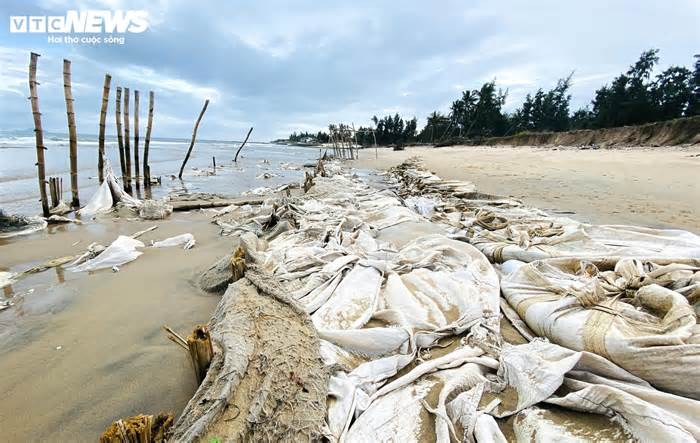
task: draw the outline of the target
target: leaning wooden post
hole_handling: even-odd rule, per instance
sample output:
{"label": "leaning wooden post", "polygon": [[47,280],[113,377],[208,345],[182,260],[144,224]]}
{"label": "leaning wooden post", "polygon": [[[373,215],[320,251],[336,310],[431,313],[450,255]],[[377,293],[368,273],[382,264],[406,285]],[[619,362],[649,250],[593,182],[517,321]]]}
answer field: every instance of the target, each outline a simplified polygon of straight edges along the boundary
{"label": "leaning wooden post", "polygon": [[102,101],[99,126],[98,147],[98,174],[100,185],[104,180],[104,167],[105,141],[106,117],[109,98],[111,79],[110,74],[105,74],[103,89]]}
{"label": "leaning wooden post", "polygon": [[121,112],[121,104],[122,88],[117,86],[116,91],[116,125],[118,144],[120,159],[120,166],[122,178],[122,182],[123,186],[126,186],[126,170],[124,150],[123,137],[122,127]]}
{"label": "leaning wooden post", "polygon": [[139,187],[140,177],[139,142],[139,91],[135,89],[134,94],[134,155],[135,177],[136,186]]}
{"label": "leaning wooden post", "polygon": [[150,142],[152,125],[154,105],[154,92],[150,90],[149,95],[149,106],[147,126],[146,137],[144,145],[144,153],[143,164],[144,180],[147,187],[150,187],[150,168],[148,164],[149,146]]}
{"label": "leaning wooden post", "polygon": [[43,132],[41,120],[41,114],[39,110],[39,103],[36,78],[37,62],[39,54],[32,52],[30,56],[29,75],[30,101],[33,115],[37,158],[37,164],[39,187],[42,209],[42,213],[44,217],[50,217],[46,186],[44,151],[46,149],[43,142]]}
{"label": "leaning wooden post", "polygon": [[179,179],[182,179],[182,175],[186,164],[191,154],[191,152],[195,143],[197,130],[201,120],[207,108],[209,103],[209,99],[206,99],[203,107],[196,121],[193,131],[191,142],[188,149],[186,156],[181,166],[178,176]]}
{"label": "leaning wooden post", "polygon": [[78,187],[77,162],[77,133],[75,123],[74,107],[71,86],[71,64],[70,60],[64,59],[63,64],[64,94],[66,105],[67,120],[69,133],[70,176],[71,182],[71,192],[72,196],[71,205],[74,209],[80,207]]}
{"label": "leaning wooden post", "polygon": [[126,174],[125,190],[131,194],[131,187],[132,179],[131,170],[132,172],[131,163],[130,136],[129,108],[130,92],[129,88],[124,88],[124,101],[123,103],[124,107],[123,112],[124,110],[124,150]]}
{"label": "leaning wooden post", "polygon": [[248,132],[243,142],[237,151],[234,160],[234,162],[237,162],[237,158],[240,152],[245,145],[253,129],[253,127],[251,127]]}

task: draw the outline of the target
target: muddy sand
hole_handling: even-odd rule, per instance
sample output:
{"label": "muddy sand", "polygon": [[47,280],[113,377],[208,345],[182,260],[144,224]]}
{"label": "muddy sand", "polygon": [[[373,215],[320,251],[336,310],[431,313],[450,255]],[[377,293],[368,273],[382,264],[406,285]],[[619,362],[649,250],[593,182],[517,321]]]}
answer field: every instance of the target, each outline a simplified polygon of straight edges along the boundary
{"label": "muddy sand", "polygon": [[202,293],[192,282],[206,266],[231,250],[230,242],[218,235],[218,228],[202,213],[175,214],[163,221],[128,221],[105,216],[101,221],[79,226],[51,227],[43,232],[0,242],[2,270],[19,271],[53,258],[81,253],[92,241],[107,245],[120,234],[129,235],[154,225],[159,228],[138,238],[145,243],[188,232],[194,234],[197,244],[193,249],[169,248],[145,248],[141,256],[115,273],[108,269],[90,273],[76,273],[58,268],[32,275],[5,289],[4,295],[25,294],[16,305],[0,313],[0,392],[4,393],[0,407],[0,427],[3,441],[94,441],[113,420],[141,413],[173,412],[179,414],[198,387],[187,353],[167,339],[161,328],[165,323],[182,334],[189,334],[196,323],[207,323],[221,297]]}
{"label": "muddy sand", "polygon": [[688,147],[585,149],[566,147],[514,147],[498,146],[408,147],[403,152],[380,148],[375,160],[375,149],[360,151],[360,160],[354,162],[358,168],[388,168],[412,157],[419,156],[428,168],[444,179],[458,179],[472,181],[480,192],[515,197],[527,204],[554,213],[566,214],[577,220],[599,224],[627,224],[661,228],[679,228],[700,234],[700,183],[698,179],[700,168],[700,145]]}

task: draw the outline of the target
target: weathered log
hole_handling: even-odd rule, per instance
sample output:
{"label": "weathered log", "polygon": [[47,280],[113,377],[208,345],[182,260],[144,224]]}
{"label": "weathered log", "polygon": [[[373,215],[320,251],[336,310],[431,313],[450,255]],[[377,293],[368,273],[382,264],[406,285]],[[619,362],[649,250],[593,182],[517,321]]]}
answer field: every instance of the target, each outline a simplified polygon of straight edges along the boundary
{"label": "weathered log", "polygon": [[239,206],[248,204],[255,205],[263,204],[264,198],[262,197],[239,197],[241,198],[225,199],[199,200],[185,200],[181,201],[173,200],[168,203],[173,207],[173,211],[185,211],[210,208],[223,207],[234,205],[239,205]]}
{"label": "weathered log", "polygon": [[234,160],[234,162],[237,162],[237,158],[240,152],[245,145],[253,129],[253,127],[251,127],[248,132],[243,142],[237,151]]}
{"label": "weathered log", "polygon": [[282,294],[275,292],[275,285],[265,275],[253,283],[246,277],[231,285],[222,298],[209,324],[209,328],[214,354],[205,378],[172,429],[170,440],[175,442],[220,440],[225,441],[311,441],[320,439],[326,408],[328,375],[319,356],[319,337],[308,315]]}
{"label": "weathered log", "polygon": [[33,117],[34,125],[37,159],[36,167],[37,165],[39,187],[42,209],[42,213],[44,217],[49,217],[49,207],[46,188],[45,165],[44,152],[45,148],[43,141],[43,132],[41,120],[41,114],[39,108],[39,103],[36,77],[37,65],[39,54],[33,52],[30,54],[29,77],[30,100]]}
{"label": "weathered log", "polygon": [[140,170],[139,147],[139,91],[135,89],[134,94],[134,158],[135,178],[135,182],[137,187],[139,186],[140,178]]}
{"label": "weathered log", "polygon": [[98,176],[100,184],[104,181],[104,167],[105,145],[106,114],[109,100],[109,96],[111,80],[111,74],[105,74],[103,89],[102,102],[100,114],[98,144]]}
{"label": "weathered log", "polygon": [[126,179],[124,186],[125,191],[132,193],[132,175],[131,160],[130,137],[130,120],[129,116],[130,88],[124,88],[124,103],[123,101],[124,109],[123,108],[124,116],[124,150],[126,173]]}
{"label": "weathered log", "polygon": [[151,184],[150,169],[148,162],[149,158],[149,149],[151,134],[153,117],[154,103],[154,92],[149,90],[149,106],[147,126],[146,136],[144,146],[143,170],[144,174],[144,180],[146,184],[146,187],[150,187]]}
{"label": "weathered log", "polygon": [[74,102],[71,86],[71,61],[64,58],[63,63],[64,97],[66,104],[66,109],[69,138],[70,171],[71,187],[71,195],[72,193],[71,205],[74,209],[80,207],[78,183],[77,144],[77,132],[75,123]]}
{"label": "weathered log", "polygon": [[120,159],[120,167],[122,179],[122,185],[126,187],[126,169],[124,148],[122,127],[121,112],[121,104],[122,88],[117,86],[116,91],[116,110],[115,114],[116,120],[116,125],[118,144]]}
{"label": "weathered log", "polygon": [[196,140],[196,136],[199,124],[207,108],[209,103],[209,99],[206,99],[203,107],[197,119],[193,130],[191,142],[184,160],[181,166],[178,176],[179,179],[182,179],[182,175],[186,164],[189,159],[192,150]]}

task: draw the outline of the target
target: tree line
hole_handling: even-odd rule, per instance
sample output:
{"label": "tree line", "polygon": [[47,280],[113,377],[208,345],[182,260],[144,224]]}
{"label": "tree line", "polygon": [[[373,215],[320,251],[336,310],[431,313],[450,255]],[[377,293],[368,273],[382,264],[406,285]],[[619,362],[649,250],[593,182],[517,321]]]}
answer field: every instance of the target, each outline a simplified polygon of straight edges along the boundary
{"label": "tree line", "polygon": [[[397,114],[380,118],[372,117],[373,126],[357,128],[356,135],[358,144],[367,146],[376,143],[380,145],[401,145],[414,142],[435,143],[454,137],[475,138],[510,135],[522,132],[564,131],[578,129],[594,129],[641,124],[678,118],[700,115],[700,56],[697,56],[692,70],[683,66],[671,66],[654,77],[653,72],[659,61],[658,49],[651,49],[642,53],[638,60],[625,71],[597,90],[590,105],[572,112],[570,108],[573,73],[557,81],[556,85],[549,90],[539,89],[533,93],[527,94],[521,106],[509,113],[503,110],[509,91],[498,88],[495,80],[485,83],[478,89],[463,91],[458,99],[453,101],[447,114],[436,110],[427,116],[426,125],[418,132],[416,118],[405,120]],[[331,141],[334,125],[329,125],[329,132],[291,134],[289,141],[304,139],[324,143]]]}

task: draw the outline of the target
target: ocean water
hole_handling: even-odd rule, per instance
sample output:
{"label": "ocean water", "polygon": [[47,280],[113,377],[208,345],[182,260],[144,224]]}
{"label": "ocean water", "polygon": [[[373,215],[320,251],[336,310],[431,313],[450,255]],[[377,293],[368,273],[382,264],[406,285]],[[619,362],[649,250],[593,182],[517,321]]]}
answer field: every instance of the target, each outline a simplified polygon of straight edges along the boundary
{"label": "ocean water", "polygon": [[[240,142],[208,140],[197,140],[181,181],[176,177],[189,145],[189,139],[152,139],[149,148],[149,163],[152,177],[162,177],[162,185],[152,187],[153,198],[158,198],[174,191],[211,192],[234,196],[246,190],[261,187],[272,187],[295,180],[302,180],[302,170],[287,169],[292,165],[300,166],[318,159],[318,149],[262,143],[248,143],[242,150],[237,163],[232,162]],[[35,215],[41,212],[37,174],[35,140],[32,132],[0,133],[0,209],[7,213],[29,215]],[[96,136],[78,136],[78,170],[80,199],[82,204],[86,204],[99,185],[97,175],[98,141]],[[70,201],[69,142],[65,135],[48,133],[44,136],[46,177],[63,177],[63,201]],[[116,176],[121,177],[116,137],[108,137],[105,142],[105,152]],[[209,175],[204,171],[212,171],[212,157],[216,158],[216,175]],[[141,163],[143,160],[143,138],[139,147]],[[266,179],[259,176],[266,172],[273,177]],[[135,148],[131,142],[132,157]]]}

